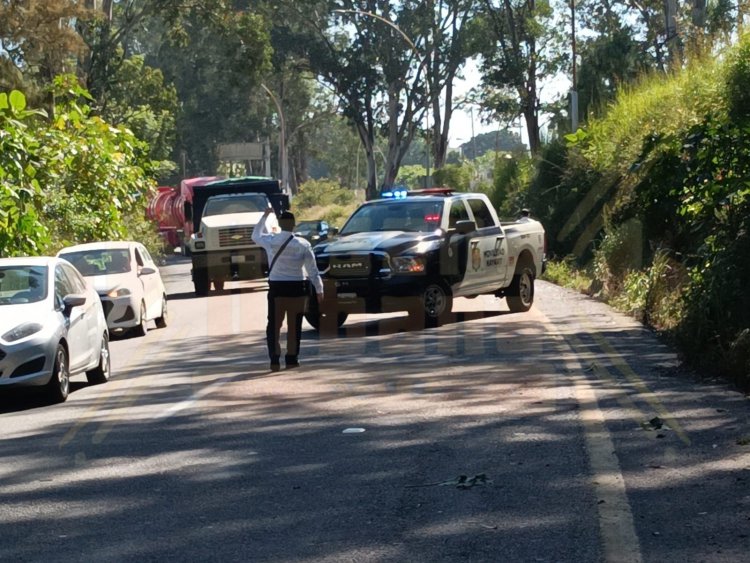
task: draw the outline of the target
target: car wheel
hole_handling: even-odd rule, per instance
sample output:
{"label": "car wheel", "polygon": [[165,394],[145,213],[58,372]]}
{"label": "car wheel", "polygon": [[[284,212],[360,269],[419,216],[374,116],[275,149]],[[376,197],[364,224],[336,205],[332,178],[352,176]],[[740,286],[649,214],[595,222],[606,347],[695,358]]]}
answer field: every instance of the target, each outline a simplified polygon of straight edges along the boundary
{"label": "car wheel", "polygon": [[452,296],[450,292],[444,284],[440,282],[430,282],[423,289],[419,299],[420,307],[419,313],[423,318],[425,327],[435,327],[440,325],[442,321],[452,310]]}
{"label": "car wheel", "polygon": [[145,302],[141,303],[139,318],[139,324],[135,327],[134,331],[137,336],[145,336],[148,331]]}
{"label": "car wheel", "polygon": [[55,402],[63,402],[68,398],[70,385],[70,376],[67,351],[62,344],[58,344],[55,355],[53,371],[46,389],[51,399]]}
{"label": "car wheel", "polygon": [[108,335],[104,333],[101,340],[101,344],[99,356],[99,364],[92,370],[86,372],[86,376],[89,383],[96,384],[106,383],[110,378],[110,370],[111,366]]}
{"label": "car wheel", "polygon": [[165,328],[168,323],[168,312],[167,299],[166,295],[162,295],[162,306],[161,315],[155,319],[156,327],[160,329]]}
{"label": "car wheel", "polygon": [[317,297],[313,294],[308,300],[308,306],[304,316],[307,321],[315,330],[320,331],[322,326],[325,331],[338,329],[344,324],[348,317],[348,313],[344,312],[337,312],[335,318],[336,327],[335,328],[329,324],[331,319],[333,319],[333,312],[325,315],[321,315],[318,302],[317,301]]}
{"label": "car wheel", "polygon": [[534,294],[534,274],[530,268],[524,267],[519,273],[514,275],[512,282],[508,289],[506,300],[509,308],[512,313],[523,312],[527,312],[533,304]]}

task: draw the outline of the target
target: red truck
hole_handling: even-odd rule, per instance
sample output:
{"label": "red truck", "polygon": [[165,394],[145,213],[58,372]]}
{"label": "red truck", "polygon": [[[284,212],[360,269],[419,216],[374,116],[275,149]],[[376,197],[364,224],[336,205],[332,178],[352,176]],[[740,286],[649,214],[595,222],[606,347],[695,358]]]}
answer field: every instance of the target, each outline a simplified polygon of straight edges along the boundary
{"label": "red truck", "polygon": [[193,201],[194,188],[199,187],[224,178],[219,176],[208,176],[182,179],[179,188],[168,186],[160,186],[149,202],[146,212],[147,218],[157,223],[160,232],[164,238],[166,243],[173,248],[180,246],[184,254],[188,255],[190,238],[193,233],[193,221],[186,218],[191,216]]}

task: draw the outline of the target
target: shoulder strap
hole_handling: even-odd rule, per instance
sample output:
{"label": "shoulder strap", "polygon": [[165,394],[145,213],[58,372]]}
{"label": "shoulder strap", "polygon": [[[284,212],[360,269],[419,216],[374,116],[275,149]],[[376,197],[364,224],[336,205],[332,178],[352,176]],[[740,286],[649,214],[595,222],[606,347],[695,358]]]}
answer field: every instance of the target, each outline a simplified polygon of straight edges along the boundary
{"label": "shoulder strap", "polygon": [[269,267],[268,275],[270,276],[270,274],[278,258],[286,247],[295,236],[296,235],[292,234],[282,245],[276,253]]}

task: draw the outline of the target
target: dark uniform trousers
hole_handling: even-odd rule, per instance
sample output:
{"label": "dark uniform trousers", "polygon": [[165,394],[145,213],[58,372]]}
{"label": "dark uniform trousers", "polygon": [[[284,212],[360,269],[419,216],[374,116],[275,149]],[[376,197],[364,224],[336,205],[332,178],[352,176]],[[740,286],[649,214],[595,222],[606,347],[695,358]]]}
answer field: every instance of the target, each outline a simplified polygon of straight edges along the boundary
{"label": "dark uniform trousers", "polygon": [[267,341],[270,360],[272,364],[278,364],[281,355],[280,336],[281,327],[286,316],[287,322],[287,346],[285,360],[287,364],[297,363],[301,340],[302,322],[309,294],[309,281],[269,281],[268,304]]}

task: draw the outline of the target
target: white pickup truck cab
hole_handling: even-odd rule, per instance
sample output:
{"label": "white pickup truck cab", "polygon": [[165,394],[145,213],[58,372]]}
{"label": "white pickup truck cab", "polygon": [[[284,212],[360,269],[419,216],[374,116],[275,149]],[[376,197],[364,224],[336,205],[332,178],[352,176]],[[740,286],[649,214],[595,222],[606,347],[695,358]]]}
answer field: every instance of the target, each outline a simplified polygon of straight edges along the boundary
{"label": "white pickup truck cab", "polygon": [[[545,261],[545,231],[539,222],[526,218],[517,222],[501,223],[487,196],[480,193],[459,193],[443,188],[412,192],[399,192],[398,196],[365,202],[355,211],[335,237],[314,247],[318,265],[326,283],[326,318],[334,318],[340,326],[352,312],[378,313],[404,310],[423,318],[426,326],[435,326],[451,310],[453,298],[490,294],[505,298],[511,312],[526,312],[532,307],[534,296],[534,280],[542,271]],[[306,316],[309,323],[319,328],[321,311],[314,309]]]}

